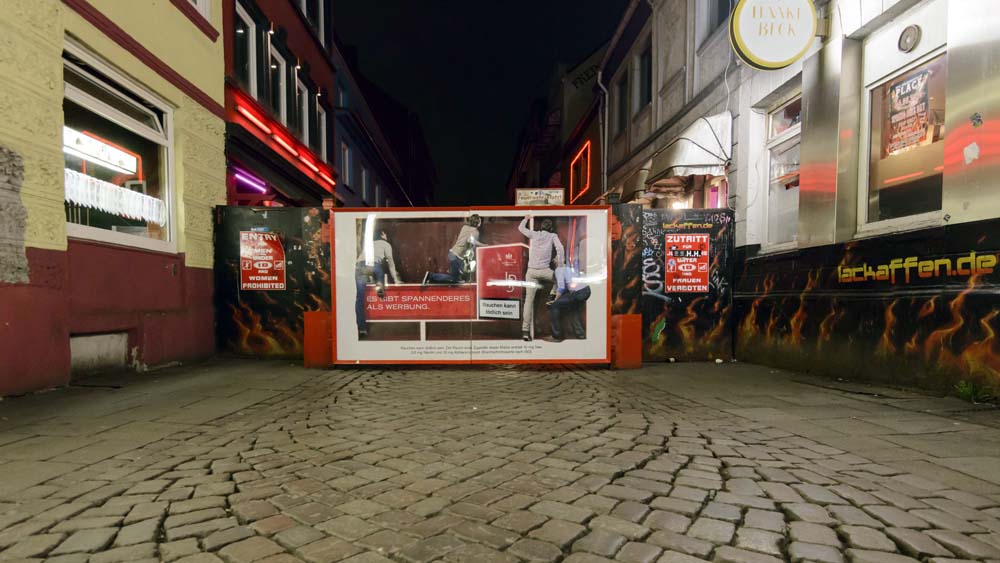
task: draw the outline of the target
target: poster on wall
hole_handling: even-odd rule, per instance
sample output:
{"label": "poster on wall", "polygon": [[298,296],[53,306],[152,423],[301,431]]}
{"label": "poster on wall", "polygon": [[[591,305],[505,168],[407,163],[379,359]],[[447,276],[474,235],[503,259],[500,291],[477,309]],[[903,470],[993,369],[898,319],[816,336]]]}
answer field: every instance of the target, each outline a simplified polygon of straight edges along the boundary
{"label": "poster on wall", "polygon": [[333,212],[335,271],[335,362],[340,364],[371,363],[608,362],[609,354],[608,208],[579,206],[573,207],[460,209],[430,209],[390,211],[339,209]]}
{"label": "poster on wall", "polygon": [[883,158],[900,153],[927,140],[928,123],[928,81],[931,71],[924,69],[908,76],[902,80],[891,85],[889,89],[889,108],[885,130],[887,134],[884,145]]}
{"label": "poster on wall", "polygon": [[279,233],[271,232],[240,231],[240,289],[244,291],[250,290],[279,291],[286,290],[285,261],[284,250]]}
{"label": "poster on wall", "polygon": [[698,234],[666,234],[665,251],[664,284],[668,293],[707,293],[709,289],[709,262],[710,236],[707,232]]}

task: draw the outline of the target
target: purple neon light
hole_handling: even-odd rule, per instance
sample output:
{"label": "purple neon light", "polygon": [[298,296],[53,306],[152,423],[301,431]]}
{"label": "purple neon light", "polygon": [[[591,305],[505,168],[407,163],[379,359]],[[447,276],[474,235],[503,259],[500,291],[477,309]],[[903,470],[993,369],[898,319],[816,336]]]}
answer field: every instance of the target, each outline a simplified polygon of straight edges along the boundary
{"label": "purple neon light", "polygon": [[266,193],[267,191],[266,184],[262,181],[242,172],[233,171],[234,178],[249,187],[253,188],[262,193]]}

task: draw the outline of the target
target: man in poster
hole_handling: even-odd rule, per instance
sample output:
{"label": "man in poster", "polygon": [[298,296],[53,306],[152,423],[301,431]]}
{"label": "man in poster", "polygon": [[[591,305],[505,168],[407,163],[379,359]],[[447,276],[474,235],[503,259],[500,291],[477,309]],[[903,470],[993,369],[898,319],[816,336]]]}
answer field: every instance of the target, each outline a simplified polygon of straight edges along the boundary
{"label": "man in poster", "polygon": [[386,267],[390,272],[393,283],[399,285],[400,281],[393,258],[393,250],[385,231],[380,229],[378,233],[378,238],[370,242],[366,240],[363,244],[363,249],[356,262],[356,298],[355,309],[358,332],[361,337],[368,336],[368,326],[365,308],[365,296],[368,284],[373,278],[376,284],[376,292],[378,296],[384,298],[385,290]]}
{"label": "man in poster", "polygon": [[462,283],[467,264],[470,260],[469,255],[474,256],[475,247],[487,246],[479,241],[482,218],[477,214],[473,214],[466,218],[455,242],[448,252],[449,274],[426,272],[422,284],[433,283],[446,283],[453,284]]}
{"label": "man in poster", "polygon": [[522,340],[531,342],[534,314],[534,303],[535,295],[542,281],[552,284],[554,280],[554,272],[551,266],[554,250],[557,268],[563,266],[565,262],[563,245],[556,234],[555,221],[549,217],[541,218],[539,231],[527,228],[527,224],[532,215],[526,215],[517,228],[530,242],[527,268],[525,273],[526,295],[523,313],[522,332]]}
{"label": "man in poster", "polygon": [[567,266],[562,266],[555,269],[555,277],[557,286],[557,298],[549,303],[552,335],[552,341],[559,342],[564,340],[562,333],[562,321],[564,316],[569,319],[569,324],[575,338],[581,340],[586,339],[586,332],[581,320],[581,314],[584,304],[591,295],[591,290],[576,273],[573,269]]}

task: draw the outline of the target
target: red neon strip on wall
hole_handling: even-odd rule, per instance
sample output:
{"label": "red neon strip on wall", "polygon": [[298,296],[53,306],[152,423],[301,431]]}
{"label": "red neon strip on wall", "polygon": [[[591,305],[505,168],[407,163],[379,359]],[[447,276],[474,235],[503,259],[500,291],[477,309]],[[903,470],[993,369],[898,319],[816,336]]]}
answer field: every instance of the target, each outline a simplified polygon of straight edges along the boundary
{"label": "red neon strip on wall", "polygon": [[[570,204],[574,203],[581,196],[589,190],[591,173],[590,175],[591,160],[590,155],[591,142],[589,139],[576,155],[571,162],[570,169]],[[574,194],[575,188],[573,177],[573,173],[576,162],[586,153],[587,161],[586,180],[582,190],[578,193]]]}
{"label": "red neon strip on wall", "polygon": [[293,155],[298,157],[299,153],[298,150],[294,148],[291,144],[279,135],[273,133],[272,137],[275,141]]}
{"label": "red neon strip on wall", "polygon": [[322,171],[318,173],[320,177],[331,185],[336,187],[336,181],[332,178],[326,173]]}
{"label": "red neon strip on wall", "polygon": [[319,169],[317,165],[303,155],[300,155],[298,159],[314,172],[319,172]]}
{"label": "red neon strip on wall", "polygon": [[244,106],[237,105],[237,111],[240,113],[251,122],[266,133],[271,135],[272,129],[259,118],[250,111],[243,107]]}

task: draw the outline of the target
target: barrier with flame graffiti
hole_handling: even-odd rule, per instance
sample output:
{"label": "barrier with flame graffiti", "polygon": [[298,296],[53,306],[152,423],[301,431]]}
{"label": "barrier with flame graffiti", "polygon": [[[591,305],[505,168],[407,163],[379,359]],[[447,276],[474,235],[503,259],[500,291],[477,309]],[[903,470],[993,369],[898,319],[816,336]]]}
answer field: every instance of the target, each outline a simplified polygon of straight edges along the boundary
{"label": "barrier with flame graffiti", "polygon": [[950,226],[767,257],[752,257],[742,260],[736,285],[737,355],[740,359],[839,377],[905,383],[934,389],[949,390],[957,381],[968,380],[993,389],[1000,387],[1000,277],[997,266],[1000,243],[1000,221]]}
{"label": "barrier with flame graffiti", "polygon": [[[707,209],[645,209],[633,204],[613,206],[612,257],[614,265],[612,312],[618,314],[641,312],[643,321],[643,356],[646,361],[732,359],[732,273],[733,215],[729,210]],[[668,241],[699,241],[688,245]],[[685,271],[690,271],[690,281],[684,282]]]}
{"label": "barrier with flame graffiti", "polygon": [[[319,208],[275,208],[217,207],[216,212],[216,292],[218,341],[223,349],[244,356],[300,358],[303,351],[303,314],[308,311],[329,311],[331,292],[330,256],[328,232],[328,212]],[[239,231],[259,231],[279,234],[285,252],[287,289],[282,291],[239,291]]]}

